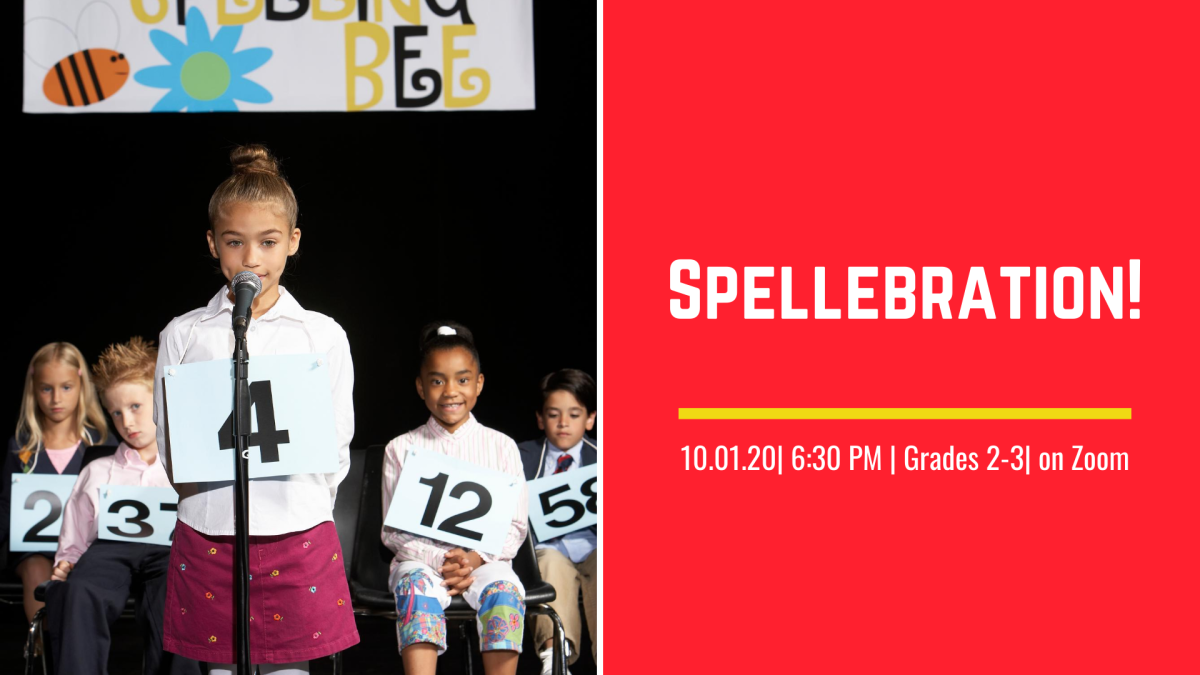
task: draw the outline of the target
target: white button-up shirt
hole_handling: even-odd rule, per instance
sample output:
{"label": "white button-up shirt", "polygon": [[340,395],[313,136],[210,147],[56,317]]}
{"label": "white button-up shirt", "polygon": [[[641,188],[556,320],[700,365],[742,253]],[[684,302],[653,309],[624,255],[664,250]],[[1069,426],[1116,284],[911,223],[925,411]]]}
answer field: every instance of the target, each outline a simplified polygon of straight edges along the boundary
{"label": "white button-up shirt", "polygon": [[[331,519],[338,486],[348,472],[350,463],[349,446],[354,430],[352,394],[353,368],[346,333],[332,318],[306,310],[281,286],[278,302],[260,318],[251,320],[247,341],[249,356],[304,353],[325,353],[328,359],[340,469],[331,474],[304,474],[249,480],[249,519],[251,536],[275,535],[306,530]],[[233,304],[228,297],[228,289],[223,287],[206,306],[173,319],[160,334],[156,378],[154,415],[160,451],[170,475],[170,452],[163,415],[163,378],[166,370],[175,365],[232,358],[235,339],[231,328]],[[232,481],[173,484],[180,496],[177,518],[197,531],[212,536],[234,535],[234,498]]]}
{"label": "white button-up shirt", "polygon": [[[526,538],[528,513],[528,493],[518,447],[511,438],[478,422],[472,413],[468,420],[454,432],[447,431],[431,416],[425,425],[395,438],[386,446],[382,481],[383,513],[386,518],[401,473],[408,448],[413,446],[440,453],[514,476],[520,480],[521,488],[516,511],[510,524],[502,552],[498,556],[476,551],[485,562],[512,561]],[[381,533],[382,542],[396,554],[391,567],[393,573],[402,561],[418,561],[436,569],[444,563],[445,554],[457,546],[448,543],[412,534],[385,526]]]}
{"label": "white button-up shirt", "polygon": [[171,488],[161,461],[148,464],[142,460],[138,452],[122,442],[112,456],[97,458],[81,470],[64,510],[55,563],[65,560],[74,565],[98,537],[99,487],[105,485],[120,485]]}

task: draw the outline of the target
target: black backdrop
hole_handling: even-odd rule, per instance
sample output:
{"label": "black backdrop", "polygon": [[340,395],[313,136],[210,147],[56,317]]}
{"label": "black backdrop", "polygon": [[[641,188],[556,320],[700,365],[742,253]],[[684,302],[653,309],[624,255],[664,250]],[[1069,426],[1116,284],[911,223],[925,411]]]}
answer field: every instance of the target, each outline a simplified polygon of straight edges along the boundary
{"label": "black backdrop", "polygon": [[303,242],[283,283],[307,309],[329,314],[347,330],[355,364],[356,447],[381,443],[424,422],[428,414],[413,390],[417,330],[428,321],[452,317],[474,329],[488,383],[475,410],[481,421],[521,440],[538,434],[533,414],[538,379],[552,369],[575,366],[596,374],[596,7],[590,2],[536,2],[534,8],[537,111],[439,112],[22,115],[21,111],[22,25],[9,22],[4,87],[7,158],[4,276],[8,297],[6,353],[0,377],[8,410],[0,422],[15,425],[27,360],[40,345],[55,340],[71,341],[92,361],[106,344],[138,335],[154,339],[171,318],[205,304],[223,281],[205,246],[207,202],[213,190],[229,173],[228,151],[239,143],[264,142],[279,157],[299,199]]}

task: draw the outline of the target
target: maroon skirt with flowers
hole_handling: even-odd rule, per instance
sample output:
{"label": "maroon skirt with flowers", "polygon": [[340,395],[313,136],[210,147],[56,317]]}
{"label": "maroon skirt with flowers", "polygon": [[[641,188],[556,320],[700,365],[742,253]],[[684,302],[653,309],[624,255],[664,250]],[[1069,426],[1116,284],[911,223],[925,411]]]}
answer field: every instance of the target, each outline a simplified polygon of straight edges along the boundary
{"label": "maroon skirt with flowers", "polygon": [[[325,522],[305,531],[280,535],[249,537],[249,581],[251,662],[255,663],[292,663],[330,655],[359,643],[335,523]],[[171,553],[171,565],[167,580],[163,646],[166,651],[200,661],[228,664],[235,662],[234,591],[234,538],[230,536],[208,536],[178,521]]]}

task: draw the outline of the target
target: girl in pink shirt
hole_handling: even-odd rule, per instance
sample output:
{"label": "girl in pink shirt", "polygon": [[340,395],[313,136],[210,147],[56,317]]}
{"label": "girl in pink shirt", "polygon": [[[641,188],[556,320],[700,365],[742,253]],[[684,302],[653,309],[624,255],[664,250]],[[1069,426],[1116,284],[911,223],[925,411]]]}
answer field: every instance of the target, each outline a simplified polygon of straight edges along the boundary
{"label": "girl in pink shirt", "polygon": [[454,595],[461,595],[476,612],[485,675],[514,675],[525,629],[524,588],[510,564],[526,537],[528,512],[524,473],[517,445],[511,438],[479,423],[471,413],[484,384],[479,356],[468,328],[452,321],[427,325],[422,334],[416,390],[431,413],[428,423],[391,441],[384,452],[383,509],[386,518],[408,449],[414,446],[478,464],[514,476],[521,484],[520,497],[500,555],[488,555],[385,526],[381,534],[384,544],[395,553],[389,583],[395,595],[398,615],[397,638],[406,675],[434,675],[437,658],[446,648],[446,622],[444,611]]}
{"label": "girl in pink shirt", "polygon": [[[91,380],[86,360],[75,346],[65,341],[46,344],[35,353],[28,368],[16,434],[9,440],[0,475],[0,542],[23,533],[9,533],[12,477],[19,473],[73,475],[78,474],[82,465],[83,447],[103,443],[107,435],[107,426]],[[15,571],[22,581],[24,592],[24,606],[28,620],[44,605],[33,598],[34,588],[51,578],[52,559],[49,553],[34,552],[20,555],[14,563]]]}
{"label": "girl in pink shirt", "polygon": [[106,673],[110,643],[110,625],[121,613],[136,581],[143,589],[136,614],[144,639],[144,670],[145,674],[199,675],[198,662],[162,651],[162,633],[165,589],[170,546],[98,539],[99,490],[107,484],[167,488],[171,487],[159,456],[153,412],[153,381],[157,352],[153,345],[136,336],[127,343],[106,348],[95,368],[96,385],[123,441],[112,456],[96,459],[83,468],[65,507],[53,577],[57,582],[47,587],[48,636],[57,672],[85,675]]}

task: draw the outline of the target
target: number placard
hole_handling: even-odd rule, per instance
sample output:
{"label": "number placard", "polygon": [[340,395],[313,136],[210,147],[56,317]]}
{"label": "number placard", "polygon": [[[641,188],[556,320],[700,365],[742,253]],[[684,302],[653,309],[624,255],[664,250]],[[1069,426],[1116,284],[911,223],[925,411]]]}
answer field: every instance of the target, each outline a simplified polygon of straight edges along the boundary
{"label": "number placard", "polygon": [[411,533],[493,554],[501,554],[516,509],[521,489],[521,479],[437,452],[410,446],[384,524]]}
{"label": "number placard", "polygon": [[28,474],[13,474],[12,481],[9,549],[14,552],[47,551],[57,551],[63,511],[78,475]]}
{"label": "number placard", "polygon": [[119,485],[104,485],[99,487],[98,528],[98,538],[107,540],[164,545],[171,545],[176,524],[178,496],[173,489],[164,487],[150,487]]}
{"label": "number placard", "polygon": [[[327,359],[324,354],[254,355],[249,362],[250,393],[252,402],[249,477],[256,478],[309,473],[332,473],[338,471],[338,448]],[[223,359],[168,367],[159,376],[165,385],[166,409],[173,478],[178,483],[234,480],[232,421],[233,391],[233,361]]]}
{"label": "number placard", "polygon": [[592,465],[541,478],[529,482],[529,518],[539,541],[544,541],[596,525],[598,488],[597,466]]}

